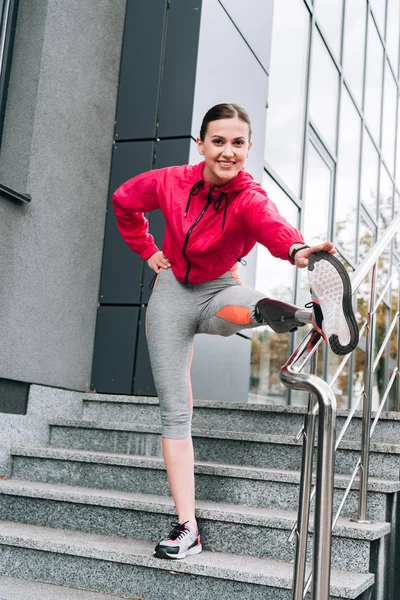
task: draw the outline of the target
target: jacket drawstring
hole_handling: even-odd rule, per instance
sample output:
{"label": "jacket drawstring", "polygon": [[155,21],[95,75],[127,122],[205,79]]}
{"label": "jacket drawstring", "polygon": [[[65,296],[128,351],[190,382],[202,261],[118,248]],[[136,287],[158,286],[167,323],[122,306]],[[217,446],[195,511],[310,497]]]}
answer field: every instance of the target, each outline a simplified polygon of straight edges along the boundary
{"label": "jacket drawstring", "polygon": [[203,180],[199,180],[196,184],[195,183],[190,191],[187,203],[184,214],[185,218],[187,214],[190,206],[191,198],[191,197],[196,195],[199,193],[205,182]]}
{"label": "jacket drawstring", "polygon": [[[219,196],[217,198],[214,202],[213,206],[214,210],[218,211],[221,206],[223,200],[225,200],[224,209],[224,214],[222,224],[222,232],[224,229],[228,205],[228,195],[224,192],[220,192]],[[212,189],[210,186],[210,190],[209,194],[211,194]]]}
{"label": "jacket drawstring", "polygon": [[[218,211],[221,206],[223,200],[225,200],[224,207],[224,212],[222,224],[222,231],[224,231],[225,224],[228,205],[228,195],[224,192],[220,192],[219,196],[216,199],[213,204],[214,211]],[[195,184],[190,191],[187,203],[184,214],[184,217],[186,217],[190,207],[191,197],[198,194],[202,188],[205,182],[202,179]],[[212,194],[214,187],[211,185],[208,192],[208,204],[212,204]]]}

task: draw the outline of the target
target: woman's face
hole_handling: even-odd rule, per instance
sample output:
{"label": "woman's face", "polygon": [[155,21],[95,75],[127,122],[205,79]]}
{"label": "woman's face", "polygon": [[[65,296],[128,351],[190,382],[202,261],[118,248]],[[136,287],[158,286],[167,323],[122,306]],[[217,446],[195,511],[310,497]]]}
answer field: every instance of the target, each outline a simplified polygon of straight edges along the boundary
{"label": "woman's face", "polygon": [[207,131],[203,142],[199,137],[196,141],[199,153],[205,157],[204,180],[213,185],[221,186],[232,180],[239,172],[242,168],[248,155],[248,152],[252,144],[249,139],[249,129],[248,124],[236,117],[213,121],[208,124]]}

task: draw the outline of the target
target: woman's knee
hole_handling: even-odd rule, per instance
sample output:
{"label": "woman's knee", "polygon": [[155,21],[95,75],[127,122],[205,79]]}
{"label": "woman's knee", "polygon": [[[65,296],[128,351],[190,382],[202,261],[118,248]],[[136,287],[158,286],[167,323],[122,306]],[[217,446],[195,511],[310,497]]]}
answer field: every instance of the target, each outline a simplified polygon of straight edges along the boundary
{"label": "woman's knee", "polygon": [[171,413],[161,413],[162,435],[163,438],[178,439],[184,439],[191,436],[191,428],[192,412],[182,413],[169,412]]}

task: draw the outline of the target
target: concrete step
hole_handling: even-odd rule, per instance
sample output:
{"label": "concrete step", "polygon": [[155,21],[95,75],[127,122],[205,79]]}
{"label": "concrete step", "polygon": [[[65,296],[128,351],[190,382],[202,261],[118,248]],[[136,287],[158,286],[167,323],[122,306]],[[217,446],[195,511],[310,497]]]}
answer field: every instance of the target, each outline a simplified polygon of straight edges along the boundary
{"label": "concrete step", "polygon": [[[282,434],[296,436],[303,423],[306,409],[302,407],[265,405],[261,404],[245,403],[218,402],[206,400],[194,400],[193,428],[261,433]],[[159,407],[158,398],[138,396],[131,396],[96,394],[89,393],[83,396],[83,420],[101,423],[115,422],[149,426],[160,425]],[[374,439],[384,441],[397,441],[400,437],[400,413],[394,412],[384,412],[374,433]],[[359,439],[361,435],[361,411],[357,411],[346,433],[346,439]],[[339,432],[348,415],[349,410],[338,410],[337,427]]]}
{"label": "concrete step", "polygon": [[[24,577],[72,587],[117,594],[131,598],[144,598],[148,600],[159,600],[160,596],[167,598],[192,597],[195,589],[196,599],[241,600],[246,597],[255,600],[291,600],[292,565],[284,562],[247,556],[236,556],[231,554],[215,552],[205,552],[181,561],[155,559],[152,555],[153,544],[149,542],[13,523],[0,522],[0,573],[4,575]],[[374,580],[373,575],[332,570],[331,583],[331,600],[342,598],[365,600]]]}
{"label": "concrete step", "polygon": [[[13,464],[12,479],[35,481],[147,494],[156,494],[169,497],[170,493],[165,468],[162,459],[158,458],[50,447],[31,447],[26,446],[12,448]],[[196,488],[196,497],[200,500],[293,511],[297,511],[300,475],[299,471],[290,471],[242,466],[232,466],[225,464],[213,464],[196,461],[195,466]],[[400,489],[400,481],[371,478],[369,484],[369,493],[368,507],[370,518],[376,521],[391,521],[388,515],[394,496]],[[358,497],[356,480],[343,509],[343,517],[354,517],[357,513]],[[349,480],[349,476],[339,474],[335,479],[334,506],[338,507]]]}
{"label": "concrete step", "polygon": [[[301,470],[302,444],[290,435],[203,429],[193,429],[192,434],[196,459],[202,461],[263,467],[291,470]],[[84,449],[105,452],[114,452],[150,456],[161,456],[161,439],[160,428],[155,426],[131,425],[124,423],[101,423],[82,421],[58,421],[50,424],[50,444],[57,447]],[[370,473],[371,477],[391,479],[399,479],[400,467],[400,443],[396,442],[371,442]],[[351,474],[360,455],[360,442],[351,440],[343,440],[336,456],[336,473]]]}
{"label": "concrete step", "polygon": [[[115,535],[156,542],[165,537],[171,527],[171,521],[176,521],[176,514],[172,500],[161,496],[137,494],[24,481],[0,481],[0,510],[1,520],[109,535]],[[197,501],[196,507],[200,528],[203,549],[220,552],[248,555],[287,561],[294,560],[294,545],[286,543],[290,531],[296,519],[296,514],[272,509],[265,509]],[[347,519],[341,519],[335,529],[332,546],[332,567],[362,573],[373,572],[377,566],[375,562],[379,546],[390,530],[389,523],[356,524]],[[308,560],[312,561],[310,547]]]}
{"label": "concrete step", "polygon": [[124,600],[125,597],[100,593],[74,589],[67,587],[54,585],[31,580],[18,579],[13,577],[0,576],[0,600],[94,600]]}

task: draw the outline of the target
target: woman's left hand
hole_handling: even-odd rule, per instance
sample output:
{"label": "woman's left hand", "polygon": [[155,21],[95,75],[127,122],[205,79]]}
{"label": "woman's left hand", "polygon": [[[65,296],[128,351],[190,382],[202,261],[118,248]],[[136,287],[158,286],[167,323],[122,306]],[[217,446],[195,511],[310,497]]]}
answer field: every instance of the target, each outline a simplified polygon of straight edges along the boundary
{"label": "woman's left hand", "polygon": [[333,242],[327,241],[321,244],[300,250],[296,253],[294,258],[295,266],[299,268],[306,268],[308,264],[308,259],[310,255],[316,252],[323,251],[332,254],[336,253]]}

